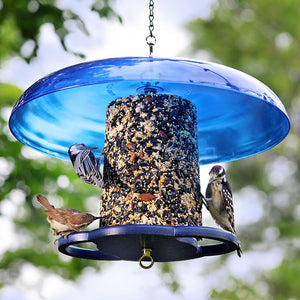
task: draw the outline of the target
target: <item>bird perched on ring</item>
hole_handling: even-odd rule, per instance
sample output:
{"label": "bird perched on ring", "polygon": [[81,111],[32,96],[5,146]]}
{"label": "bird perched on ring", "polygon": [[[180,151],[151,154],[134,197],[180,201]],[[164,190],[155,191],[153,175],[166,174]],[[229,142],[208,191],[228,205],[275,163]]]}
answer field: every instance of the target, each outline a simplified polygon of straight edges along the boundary
{"label": "bird perched on ring", "polygon": [[68,209],[56,208],[52,205],[49,202],[44,196],[38,194],[36,197],[39,202],[45,207],[47,215],[47,220],[49,223],[54,235],[64,236],[65,239],[69,234],[80,230],[85,228],[89,225],[95,220],[101,217],[96,217],[89,213],[83,213],[75,209]]}
{"label": "bird perched on ring", "polygon": [[95,158],[94,153],[93,155],[92,150],[97,149],[97,147],[89,147],[83,144],[74,144],[69,148],[68,153],[70,158],[73,165],[74,170],[80,179],[89,184],[97,186],[100,188],[102,188],[104,184],[102,176],[100,172],[101,157],[103,153],[103,149],[99,157],[100,158]]}
{"label": "bird perched on ring", "polygon": [[[228,181],[226,175],[225,169],[222,166],[216,165],[211,168],[209,173],[210,179],[206,191],[206,206],[210,213],[213,218],[220,227],[236,235],[235,227],[234,222],[234,213],[232,192]],[[238,245],[237,253],[240,258],[242,251],[239,243]]]}

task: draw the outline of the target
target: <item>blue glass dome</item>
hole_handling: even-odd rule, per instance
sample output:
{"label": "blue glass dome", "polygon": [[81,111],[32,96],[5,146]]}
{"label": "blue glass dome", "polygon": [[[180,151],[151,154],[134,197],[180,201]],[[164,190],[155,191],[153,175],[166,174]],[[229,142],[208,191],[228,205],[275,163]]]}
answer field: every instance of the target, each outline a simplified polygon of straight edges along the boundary
{"label": "blue glass dome", "polygon": [[98,155],[104,145],[106,117],[106,109],[109,103],[117,98],[143,93],[153,90],[159,93],[180,96],[191,101],[197,107],[198,119],[198,131],[200,164],[215,163],[236,160],[262,152],[278,144],[288,134],[290,126],[289,119],[283,105],[276,95],[265,85],[256,79],[244,73],[225,66],[213,63],[181,59],[176,59],[145,57],[125,57],[101,60],[83,63],[68,67],[53,73],[39,80],[24,92],[14,107],[9,122],[10,130],[19,141],[37,150],[61,159],[68,159],[68,149],[72,144],[79,143],[99,147]]}

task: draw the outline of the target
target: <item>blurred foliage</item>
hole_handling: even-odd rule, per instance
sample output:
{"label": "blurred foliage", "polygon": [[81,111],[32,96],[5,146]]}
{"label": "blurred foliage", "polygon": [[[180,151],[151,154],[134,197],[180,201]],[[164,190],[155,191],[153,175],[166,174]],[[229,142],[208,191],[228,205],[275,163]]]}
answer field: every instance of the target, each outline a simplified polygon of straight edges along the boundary
{"label": "blurred foliage", "polygon": [[300,255],[299,250],[297,254],[292,256],[293,257],[288,257],[284,259],[282,263],[278,268],[271,270],[265,280],[269,287],[271,295],[275,297],[271,299],[283,300],[288,299],[299,299],[300,291],[300,287],[298,279],[300,272]]}
{"label": "blurred foliage", "polygon": [[[19,276],[23,265],[29,263],[45,272],[54,273],[72,281],[82,274],[85,268],[91,266],[98,271],[101,267],[100,262],[61,256],[58,251],[52,251],[57,247],[53,244],[54,238],[49,227],[44,210],[34,197],[39,193],[44,194],[55,207],[74,208],[83,211],[88,211],[96,215],[98,214],[100,196],[98,188],[86,184],[79,180],[72,167],[70,162],[61,161],[40,154],[15,140],[8,127],[8,119],[13,106],[22,93],[20,89],[10,84],[0,83],[0,200],[0,218],[9,222],[13,221],[15,236],[14,235],[15,244],[2,254],[0,252],[0,287],[15,282]],[[28,62],[37,55],[40,27],[46,23],[52,23],[63,47],[67,51],[72,53],[65,43],[65,38],[70,32],[65,22],[71,20],[76,24],[76,28],[88,34],[85,24],[77,14],[71,10],[61,9],[57,6],[58,0],[15,0],[0,0],[0,63],[18,54]],[[102,18],[117,18],[122,24],[122,19],[113,9],[111,4],[114,0],[93,0],[90,9],[95,12]],[[170,264],[162,264],[161,272],[162,278],[165,283],[174,293],[179,287],[174,270]],[[24,56],[21,48],[29,42],[33,43],[33,49],[30,55]],[[63,175],[71,182],[60,188],[59,181]],[[10,206],[14,206],[12,213]],[[96,211],[90,210],[96,207]]]}
{"label": "blurred foliage", "polygon": [[[11,283],[20,275],[23,264],[30,263],[39,268],[62,276],[67,279],[74,279],[81,274],[85,267],[92,266],[96,269],[100,269],[100,265],[95,261],[62,258],[53,244],[54,239],[49,227],[44,210],[36,200],[35,195],[40,193],[47,197],[52,204],[58,207],[73,208],[98,214],[100,192],[96,187],[90,186],[79,180],[70,163],[47,157],[23,145],[12,136],[8,127],[8,119],[13,106],[22,93],[20,89],[10,84],[0,83],[0,207],[0,216],[3,231],[3,224],[13,224],[14,236],[14,245],[10,245],[6,252],[0,254],[0,286]],[[65,44],[65,38],[71,32],[66,25],[67,21],[73,21],[76,29],[88,34],[87,30],[83,21],[72,9],[63,9],[59,7],[59,1],[53,0],[1,0],[0,5],[0,63],[16,55],[23,57],[28,62],[37,55],[40,29],[43,24],[52,23],[64,49],[71,52]],[[121,18],[113,9],[111,5],[113,0],[97,0],[89,2],[93,11],[105,18],[117,18],[121,22]],[[27,43],[33,44],[32,52],[24,57],[22,47]],[[66,184],[59,184],[60,180]]]}
{"label": "blurred foliage", "polygon": [[[22,93],[20,89],[10,84],[0,83],[0,207],[0,219],[9,222],[13,221],[14,240],[15,244],[10,246],[4,253],[0,253],[0,287],[9,284],[13,284],[18,278],[23,265],[30,263],[44,272],[54,273],[66,279],[74,280],[81,275],[85,268],[90,266],[97,270],[101,269],[101,264],[96,261],[65,257],[58,252],[53,244],[54,238],[49,227],[44,210],[34,197],[40,193],[47,197],[55,207],[74,208],[83,211],[89,211],[95,215],[99,214],[99,208],[100,194],[98,189],[79,180],[72,167],[70,162],[61,161],[41,154],[23,145],[12,136],[8,127],[8,119],[13,106]],[[72,11],[58,8],[56,0],[18,0],[14,1],[6,0],[0,0],[0,65],[4,60],[16,55],[22,56],[28,62],[37,55],[39,33],[41,25],[52,22],[65,50],[71,52],[65,45],[65,38],[70,33],[65,24],[68,19],[75,22],[77,28],[88,34],[85,25],[78,15]],[[94,0],[90,8],[102,18],[116,18],[122,23],[121,17],[111,7],[112,0]],[[162,265],[161,272],[162,278],[166,285],[175,293],[179,287],[175,273],[171,265],[166,263]],[[22,46],[29,41],[34,43],[33,52],[25,58],[22,54]],[[70,183],[60,186],[59,182],[62,176]]]}
{"label": "blurred foliage", "polygon": [[[272,149],[253,157],[230,163],[228,167],[228,174],[235,194],[249,185],[259,192],[264,211],[263,217],[257,222],[244,226],[237,225],[239,235],[244,251],[259,244],[266,252],[273,247],[281,246],[284,250],[285,257],[281,265],[269,273],[262,274],[253,285],[236,279],[231,279],[227,289],[221,291],[216,289],[212,292],[211,299],[296,299],[300,294],[298,286],[299,264],[299,246],[296,242],[300,232],[300,217],[299,186],[300,172],[299,166],[300,160],[299,134],[300,126],[300,56],[299,45],[300,35],[299,2],[295,0],[284,1],[258,0],[249,1],[243,0],[212,1],[212,8],[210,16],[205,19],[196,19],[188,23],[188,28],[192,34],[192,47],[194,55],[201,58],[201,54],[209,52],[210,59],[245,72],[257,78],[266,84],[279,96],[286,108],[291,120],[291,130],[287,138],[281,143]],[[271,237],[266,232],[270,228],[278,232],[278,237]],[[259,289],[261,281],[267,286],[263,292]],[[255,214],[255,210],[248,213]],[[247,199],[252,199],[250,194]]]}
{"label": "blurred foliage", "polygon": [[[285,257],[278,267],[263,274],[252,284],[230,277],[226,289],[214,289],[211,295],[211,299],[280,299],[297,298],[300,293],[297,276],[300,272],[299,248],[297,241],[300,231],[300,207],[299,203],[300,187],[300,149],[299,145],[300,117],[300,54],[299,50],[300,28],[300,7],[297,0],[282,1],[260,0],[214,0],[209,18],[192,20],[188,26],[193,38],[192,46],[195,56],[200,56],[203,50],[210,54],[212,60],[239,69],[261,80],[277,93],[287,109],[292,123],[292,129],[285,141],[272,149],[253,157],[230,163],[227,172],[235,194],[249,186],[259,192],[264,214],[262,218],[256,222],[244,226],[236,225],[244,253],[256,246],[262,247],[265,251],[278,246],[284,249]],[[40,193],[46,196],[55,206],[79,209],[97,214],[97,206],[100,196],[97,188],[87,185],[79,180],[74,172],[70,163],[40,155],[18,142],[12,137],[8,128],[8,117],[14,104],[22,92],[15,86],[1,83],[0,91],[0,220],[13,220],[15,244],[0,255],[0,285],[12,283],[19,275],[23,265],[29,262],[44,271],[58,274],[67,279],[75,279],[88,265],[100,270],[99,262],[62,257],[57,251],[53,251],[53,237],[42,208],[36,200],[35,195]],[[0,63],[16,54],[22,56],[22,48],[25,43],[33,43],[32,52],[24,57],[28,62],[37,54],[40,27],[47,22],[52,23],[64,49],[71,51],[65,44],[65,38],[71,32],[65,25],[68,20],[75,23],[77,30],[87,33],[84,23],[74,11],[59,8],[57,0],[1,0],[0,5]],[[174,292],[180,291],[180,282],[172,264],[161,264],[162,281]],[[112,0],[94,0],[90,8],[102,17],[122,19],[111,7]],[[223,256],[211,267],[218,268],[225,265],[229,256]],[[265,231],[270,228],[278,230],[278,237],[269,237]],[[59,184],[62,175],[67,177],[71,183],[64,185]],[[255,210],[248,213],[255,214]]]}
{"label": "blurred foliage", "polygon": [[173,264],[166,262],[167,263],[163,263],[160,265],[161,277],[165,285],[174,293],[179,292],[181,286],[179,281]]}
{"label": "blurred foliage", "polygon": [[299,253],[297,255],[284,259],[280,266],[263,274],[254,284],[248,284],[231,277],[228,283],[229,288],[221,291],[213,290],[211,295],[211,299],[226,300],[237,300],[241,299],[254,300],[260,299],[269,300],[299,299],[300,291],[300,287],[298,279],[300,272],[300,258]]}
{"label": "blurred foliage", "polygon": [[261,295],[257,292],[253,286],[244,283],[232,277],[228,280],[228,285],[230,285],[230,289],[221,291],[213,290],[211,294],[211,299],[220,300],[241,300],[239,299],[256,300],[261,299]]}
{"label": "blurred foliage", "polygon": [[[43,209],[34,197],[39,193],[44,194],[55,207],[75,208],[84,211],[90,211],[90,207],[85,205],[90,202],[85,200],[91,199],[92,204],[97,208],[100,197],[99,190],[95,187],[86,184],[80,180],[74,172],[71,163],[62,161],[39,154],[14,139],[9,131],[7,121],[7,112],[11,110],[13,105],[21,94],[20,90],[14,86],[6,84],[0,84],[1,105],[0,132],[0,160],[2,172],[0,170],[0,217],[14,220],[15,245],[1,256],[0,263],[0,283],[12,283],[19,274],[22,264],[30,262],[34,265],[58,274],[68,279],[73,279],[80,275],[85,267],[90,266],[99,269],[100,265],[94,261],[71,259],[67,261],[61,259],[53,244],[54,238],[51,232]],[[69,179],[70,183],[60,187],[58,183],[60,176],[65,176]],[[10,205],[14,206],[13,211],[5,209]],[[97,215],[99,211],[91,211]],[[2,171],[5,169],[10,171]]]}
{"label": "blurred foliage", "polygon": [[[67,25],[67,21],[71,21],[76,28],[88,35],[88,31],[82,19],[71,9],[63,9],[59,7],[59,1],[53,0],[2,0],[0,3],[0,61],[15,55],[20,55],[28,62],[36,56],[39,45],[38,40],[40,29],[43,24],[48,23],[53,24],[56,33],[62,45],[65,50],[83,58],[83,54],[72,52],[67,46],[65,42],[66,36],[71,32]],[[122,23],[121,17],[115,12],[111,6],[112,0],[94,0],[91,4],[91,10],[95,11],[101,18],[116,18]],[[32,51],[28,54],[24,55],[21,48],[27,43],[31,43]]]}

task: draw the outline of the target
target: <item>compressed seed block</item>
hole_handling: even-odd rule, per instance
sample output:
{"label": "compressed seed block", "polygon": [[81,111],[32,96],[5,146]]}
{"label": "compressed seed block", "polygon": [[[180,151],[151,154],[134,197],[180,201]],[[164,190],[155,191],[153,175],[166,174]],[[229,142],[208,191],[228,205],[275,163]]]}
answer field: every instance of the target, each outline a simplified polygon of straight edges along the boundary
{"label": "compressed seed block", "polygon": [[130,224],[181,225],[202,225],[200,195],[199,160],[197,133],[197,115],[195,106],[189,101],[173,95],[148,94],[125,97],[117,99],[108,106],[105,139],[105,154],[103,175],[104,179],[104,186],[102,195],[100,213],[102,226]]}

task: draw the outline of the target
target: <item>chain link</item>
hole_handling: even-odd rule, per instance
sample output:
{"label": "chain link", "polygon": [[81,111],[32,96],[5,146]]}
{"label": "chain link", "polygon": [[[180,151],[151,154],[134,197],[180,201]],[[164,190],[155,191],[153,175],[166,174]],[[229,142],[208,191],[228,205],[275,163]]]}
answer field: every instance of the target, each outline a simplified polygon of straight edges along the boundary
{"label": "chain link", "polygon": [[153,51],[153,47],[156,43],[156,39],[154,35],[153,36],[154,26],[153,22],[154,18],[154,2],[155,1],[151,0],[149,2],[149,21],[150,23],[148,27],[149,29],[150,34],[146,37],[146,41],[149,47],[150,52],[150,56],[152,55]]}

